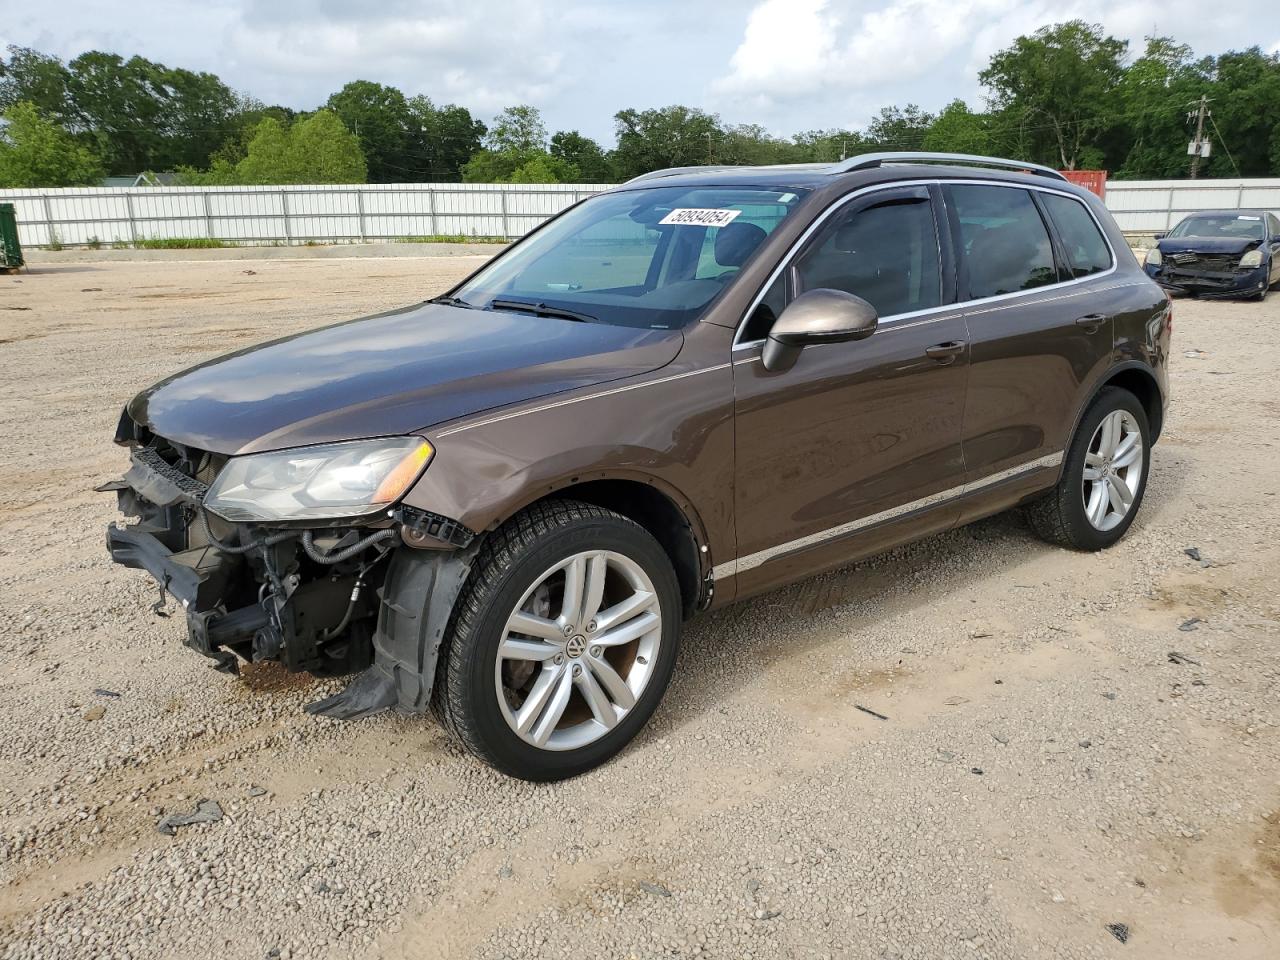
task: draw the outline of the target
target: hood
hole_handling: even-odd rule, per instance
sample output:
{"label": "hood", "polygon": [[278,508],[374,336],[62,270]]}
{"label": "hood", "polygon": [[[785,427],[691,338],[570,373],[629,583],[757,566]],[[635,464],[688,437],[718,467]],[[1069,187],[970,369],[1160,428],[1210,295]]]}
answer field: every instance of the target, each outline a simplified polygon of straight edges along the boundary
{"label": "hood", "polygon": [[1165,238],[1158,241],[1157,245],[1162,254],[1171,253],[1191,252],[1205,254],[1241,254],[1261,243],[1259,239],[1238,237],[1234,238],[1188,236],[1175,238]]}
{"label": "hood", "polygon": [[533,316],[529,314],[424,304],[291,336],[221,357],[172,376],[138,395],[127,407],[131,417],[160,436],[206,450],[227,454],[248,453],[323,442],[413,433],[429,426],[483,410],[648,372],[674,360],[684,340],[680,333]]}

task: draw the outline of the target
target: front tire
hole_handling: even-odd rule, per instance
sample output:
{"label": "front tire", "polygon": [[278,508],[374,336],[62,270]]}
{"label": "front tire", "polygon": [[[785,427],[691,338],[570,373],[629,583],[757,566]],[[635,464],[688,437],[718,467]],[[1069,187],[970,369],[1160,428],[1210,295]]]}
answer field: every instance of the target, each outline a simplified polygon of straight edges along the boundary
{"label": "front tire", "polygon": [[502,772],[529,781],[548,781],[569,778],[605,762],[624,748],[653,714],[670,680],[678,649],[681,610],[679,588],[671,563],[657,541],[638,524],[610,510],[577,501],[563,500],[535,504],[495,531],[481,549],[461,596],[440,654],[433,703],[445,727],[461,745]]}
{"label": "front tire", "polygon": [[1143,406],[1131,392],[1117,387],[1105,387],[1089,406],[1065,455],[1061,479],[1053,491],[1027,508],[1027,516],[1036,532],[1049,542],[1080,550],[1097,551],[1113,545],[1125,534],[1137,514],[1145,492],[1151,450],[1149,423]]}

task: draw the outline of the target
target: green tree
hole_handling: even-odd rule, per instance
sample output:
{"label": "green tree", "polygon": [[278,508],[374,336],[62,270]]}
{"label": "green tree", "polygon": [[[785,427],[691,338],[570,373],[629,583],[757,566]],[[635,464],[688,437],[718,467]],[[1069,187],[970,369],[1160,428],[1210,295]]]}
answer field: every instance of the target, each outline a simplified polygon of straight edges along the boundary
{"label": "green tree", "polygon": [[149,165],[148,169],[169,169],[179,165],[200,165],[208,163],[226,141],[235,135],[240,122],[240,116],[252,102],[240,97],[214,74],[154,65],[151,71],[151,87],[159,96],[163,106],[161,125],[164,134],[163,143]]}
{"label": "green tree", "polygon": [[118,55],[90,50],[69,62],[68,90],[72,113],[69,123],[72,129],[82,132],[112,173],[131,173],[164,167],[158,160],[164,137],[165,109],[155,75],[155,65],[140,57],[133,57],[126,61]]}
{"label": "green tree", "polygon": [[95,183],[101,176],[101,167],[96,157],[59,126],[40,117],[34,104],[19,101],[3,112],[5,124],[0,130],[0,187],[21,188],[66,186]]}
{"label": "green tree", "polygon": [[408,100],[410,119],[410,142],[416,167],[426,180],[456,181],[462,177],[462,169],[473,154],[480,150],[487,129],[484,123],[474,118],[466,108],[450,104],[437,108],[428,97],[419,95]]}
{"label": "green tree", "polygon": [[322,109],[294,124],[289,131],[289,163],[298,183],[329,184],[363,183],[367,181],[367,166],[358,141],[334,112]]}
{"label": "green tree", "polygon": [[1208,78],[1201,66],[1194,61],[1191,48],[1164,37],[1147,38],[1144,54],[1128,66],[1114,93],[1120,118],[1110,156],[1117,176],[1131,178],[1172,178],[1186,175],[1188,167],[1186,148],[1189,137],[1186,116],[1189,106],[1207,86]]}
{"label": "green tree", "polygon": [[1002,152],[996,145],[992,127],[992,118],[986,114],[973,112],[963,100],[957,98],[947,105],[924,133],[920,148],[927,151],[989,155]]}
{"label": "green tree", "polygon": [[1206,94],[1214,101],[1210,106],[1212,117],[1207,133],[1213,140],[1214,154],[1210,161],[1208,175],[1223,177],[1246,176],[1265,176],[1275,170],[1272,164],[1272,143],[1276,130],[1280,128],[1280,53],[1265,54],[1256,46],[1243,51],[1231,51],[1218,56],[1211,64],[1212,83]]}
{"label": "green tree", "polygon": [[804,151],[793,142],[774,137],[763,126],[756,124],[738,124],[723,127],[718,138],[714,138],[716,163],[762,165],[798,162],[802,159]]}
{"label": "green tree", "polygon": [[290,150],[289,127],[274,117],[267,117],[258,123],[248,141],[245,156],[235,167],[235,182],[242,184],[266,185],[276,183],[299,183]]}
{"label": "green tree", "polygon": [[535,184],[544,183],[575,182],[582,179],[577,168],[573,165],[548,153],[533,153],[533,154],[511,173],[507,180],[513,183]]}
{"label": "green tree", "polygon": [[485,140],[486,147],[495,152],[533,153],[547,149],[547,129],[538,110],[528,105],[507,107],[494,119],[488,130]]}
{"label": "green tree", "polygon": [[618,143],[613,153],[614,166],[620,178],[625,179],[661,168],[715,163],[715,143],[722,133],[718,117],[695,108],[675,105],[663,108],[643,110],[625,109],[615,115],[616,130]]}
{"label": "green tree", "polygon": [[357,80],[348,83],[328,98],[325,107],[338,116],[348,129],[356,134],[367,161],[370,181],[376,183],[416,181],[422,164],[410,154],[412,115],[408,102],[402,92],[396,88],[364,80]]}
{"label": "green tree", "polygon": [[540,183],[575,182],[581,179],[576,166],[545,151],[532,150],[524,151],[511,150],[497,151],[482,149],[474,154],[462,169],[464,182],[473,183],[499,183],[503,182]]}
{"label": "green tree", "polygon": [[794,135],[792,139],[797,150],[799,162],[834,163],[866,151],[870,148],[861,135],[856,132],[837,128],[824,130],[811,130]]}
{"label": "green tree", "polygon": [[562,156],[553,155],[547,148],[546,128],[538,111],[530,106],[518,106],[505,109],[495,118],[485,137],[486,148],[477,151],[462,168],[463,179],[468,182],[505,182],[538,183],[567,182],[578,180],[580,176],[577,166]]}
{"label": "green tree", "polygon": [[11,45],[8,49],[8,60],[0,60],[0,112],[20,102],[28,102],[35,106],[40,115],[56,123],[64,124],[71,115],[70,104],[67,87],[69,76],[66,66],[59,58],[41,53],[35,50]]}
{"label": "green tree", "polygon": [[1104,35],[1102,26],[1075,20],[1042,28],[1030,37],[1022,36],[992,57],[988,67],[979,74],[980,81],[992,91],[992,106],[1018,115],[1024,132],[1036,133],[1028,142],[1036,159],[1075,170],[1085,148],[1114,122],[1109,115],[1114,99],[1113,95],[1123,74],[1127,42]]}
{"label": "green tree", "polygon": [[616,176],[609,158],[597,142],[575,131],[560,131],[551,138],[550,152],[551,156],[575,168],[580,182],[589,183],[613,183]]}
{"label": "green tree", "polygon": [[881,150],[919,150],[935,118],[914,104],[909,104],[904,108],[893,106],[882,108],[869,124],[863,136],[864,140],[871,148]]}
{"label": "green tree", "polygon": [[245,157],[233,164],[224,157],[216,158],[209,169],[203,172],[184,167],[180,172],[184,181],[204,185],[250,184],[255,185],[291,184],[366,183],[367,167],[357,139],[332,111],[320,110],[288,126],[277,118],[269,116],[259,122],[248,141]]}

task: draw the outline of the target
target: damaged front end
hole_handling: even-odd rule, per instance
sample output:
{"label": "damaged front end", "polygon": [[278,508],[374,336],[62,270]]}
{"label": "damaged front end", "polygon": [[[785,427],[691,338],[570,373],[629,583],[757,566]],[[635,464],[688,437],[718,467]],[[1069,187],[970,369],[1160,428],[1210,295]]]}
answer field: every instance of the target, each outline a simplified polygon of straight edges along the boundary
{"label": "damaged front end", "polygon": [[[130,448],[131,466],[123,478],[97,488],[116,492],[121,511],[137,523],[108,526],[107,545],[113,561],[149,572],[159,584],[158,614],[168,593],[185,611],[188,646],[213,659],[216,668],[235,674],[240,662],[279,661],[289,670],[334,676],[363,671],[344,692],[308,707],[310,711],[348,719],[389,707],[421,712],[429,704],[435,658],[454,601],[469,568],[473,533],[448,519],[395,503],[416,478],[430,456],[384,457],[369,468],[369,453],[346,452],[329,467],[304,447],[281,469],[263,457],[230,458],[154,435],[124,415],[116,441]],[[374,503],[351,516],[318,517],[353,488],[376,481],[396,486],[393,502]],[[309,469],[313,491],[291,498],[282,493],[281,475],[293,481]],[[265,506],[252,506],[255,495]],[[228,493],[229,478],[238,484]]]}
{"label": "damaged front end", "polygon": [[1145,272],[1166,290],[1207,298],[1234,298],[1256,296],[1266,290],[1270,267],[1257,243],[1238,250],[1200,249],[1194,246],[1179,245],[1177,249],[1153,248],[1146,256]]}

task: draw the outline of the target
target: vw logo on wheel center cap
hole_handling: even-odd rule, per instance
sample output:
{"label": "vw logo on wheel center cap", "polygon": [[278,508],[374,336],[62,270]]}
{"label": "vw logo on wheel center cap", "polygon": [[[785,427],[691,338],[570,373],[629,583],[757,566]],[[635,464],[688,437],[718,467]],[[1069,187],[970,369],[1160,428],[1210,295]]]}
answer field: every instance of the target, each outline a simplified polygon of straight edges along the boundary
{"label": "vw logo on wheel center cap", "polygon": [[585,650],[587,645],[585,637],[578,635],[571,636],[566,644],[566,651],[570,657],[580,657]]}

